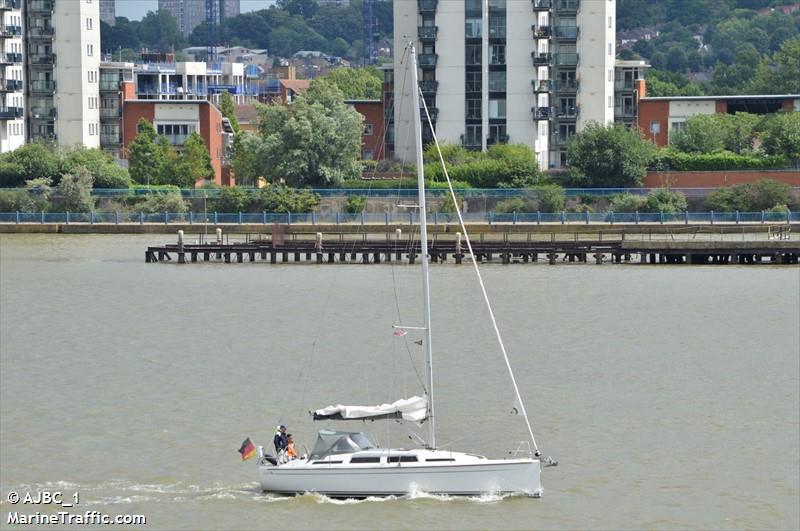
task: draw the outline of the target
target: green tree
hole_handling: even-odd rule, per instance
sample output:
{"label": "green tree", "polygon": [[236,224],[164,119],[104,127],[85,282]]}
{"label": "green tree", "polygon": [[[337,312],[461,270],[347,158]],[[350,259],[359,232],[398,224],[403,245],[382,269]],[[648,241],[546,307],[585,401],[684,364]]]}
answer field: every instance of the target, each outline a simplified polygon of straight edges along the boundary
{"label": "green tree", "polygon": [[259,108],[264,156],[261,172],[276,183],[282,179],[291,186],[326,185],[335,184],[341,180],[360,176],[361,167],[358,163],[361,149],[361,137],[363,118],[358,112],[343,103],[342,93],[336,89],[323,84],[313,85],[290,106],[272,106]]}
{"label": "green tree", "polygon": [[699,51],[695,50],[688,54],[687,59],[687,64],[690,71],[695,72],[699,72],[704,69],[703,56]]}
{"label": "green tree", "polygon": [[358,213],[363,212],[366,206],[367,198],[363,196],[352,196],[348,196],[345,202],[344,208],[346,213]]}
{"label": "green tree", "polygon": [[320,201],[319,196],[306,190],[300,190],[281,185],[274,185],[262,189],[257,192],[253,205],[255,210],[273,213],[308,213],[316,211]]}
{"label": "green tree", "polygon": [[233,186],[235,187],[224,187],[220,189],[220,194],[215,207],[218,212],[230,213],[243,212],[248,203],[248,198],[246,193],[243,189]]}
{"label": "green tree", "polygon": [[666,68],[671,71],[676,72],[683,72],[687,69],[688,63],[686,54],[682,48],[675,46],[669,49],[666,60]]}
{"label": "green tree", "polygon": [[689,153],[711,153],[724,150],[725,144],[725,132],[721,125],[722,118],[716,114],[696,115],[687,120],[682,130],[676,131],[670,135],[670,145],[681,151]]}
{"label": "green tree", "polygon": [[795,94],[800,92],[800,36],[783,42],[780,48],[771,58],[765,59],[759,64],[752,79],[747,88],[748,92],[759,94]]}
{"label": "green tree", "polygon": [[91,194],[93,177],[86,167],[76,166],[72,172],[63,174],[61,179],[54,193],[54,206],[57,210],[75,212],[90,212],[94,207],[94,199]]}
{"label": "green tree", "polygon": [[0,162],[5,163],[0,174],[2,187],[12,187],[19,186],[29,179],[45,178],[57,181],[60,177],[60,157],[54,145],[42,142],[34,142],[21,146],[13,151],[0,155]]}
{"label": "green tree", "polygon": [[593,187],[621,187],[640,186],[648,165],[655,156],[657,149],[653,143],[646,140],[641,131],[627,128],[618,124],[606,126],[591,122],[579,133],[573,136],[568,143],[567,156],[572,178],[577,181]]}
{"label": "green tree", "polygon": [[753,183],[747,183],[718,189],[709,194],[706,200],[706,206],[712,210],[724,212],[740,211],[745,212],[756,212],[770,209],[777,206],[787,205],[791,199],[791,187],[787,184],[767,179],[763,179]]}
{"label": "green tree", "polygon": [[242,185],[253,186],[257,185],[258,177],[263,176],[262,168],[266,167],[264,148],[264,143],[258,135],[251,132],[244,131],[235,136],[232,157],[232,165],[237,183]]}
{"label": "green tree", "polygon": [[796,112],[782,112],[776,114],[768,120],[762,137],[763,146],[765,151],[771,155],[783,155],[787,157],[796,164],[800,164],[800,113]]}
{"label": "green tree", "polygon": [[325,76],[317,78],[311,84],[325,84],[330,85],[338,89],[343,95],[345,99],[380,99],[381,95],[382,77],[379,71],[375,67],[361,68],[352,68],[342,67],[333,70]]}
{"label": "green tree", "polygon": [[220,101],[220,110],[223,116],[228,119],[236,135],[241,131],[235,111],[235,105],[232,97],[229,92],[226,91],[222,93]]}
{"label": "green tree", "polygon": [[175,184],[182,187],[188,188],[192,188],[198,183],[208,180],[214,181],[215,174],[208,149],[205,144],[202,138],[197,132],[193,132],[185,141],[178,159],[176,176],[173,182],[164,184]]}
{"label": "green tree", "polygon": [[165,161],[159,156],[161,152],[156,145],[156,131],[152,124],[141,117],[137,124],[137,133],[129,148],[129,174],[134,181],[141,184],[159,184],[161,174]]}
{"label": "green tree", "polygon": [[93,188],[113,188],[117,189],[128,188],[131,184],[131,180],[127,170],[119,166],[108,153],[100,149],[93,149],[82,147],[78,147],[66,152],[61,164],[61,173],[70,173],[75,171],[77,167],[82,167],[87,169],[93,177]]}
{"label": "green tree", "polygon": [[177,22],[170,12],[166,10],[160,9],[156,12],[150,11],[145,15],[138,27],[138,35],[142,45],[147,47],[165,52],[171,51],[185,47],[187,43],[179,29]]}
{"label": "green tree", "polygon": [[640,209],[644,212],[653,212],[676,213],[685,211],[688,205],[686,196],[680,192],[674,191],[667,188],[659,188],[650,192]]}

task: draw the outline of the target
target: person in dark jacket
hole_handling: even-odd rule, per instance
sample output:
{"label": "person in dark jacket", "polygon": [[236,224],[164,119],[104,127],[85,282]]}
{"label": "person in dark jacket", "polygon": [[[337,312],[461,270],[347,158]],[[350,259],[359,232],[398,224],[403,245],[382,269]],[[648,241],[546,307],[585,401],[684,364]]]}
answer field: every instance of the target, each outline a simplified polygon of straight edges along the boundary
{"label": "person in dark jacket", "polygon": [[284,451],[285,451],[288,445],[288,440],[286,432],[286,426],[281,424],[276,432],[273,440],[277,455]]}

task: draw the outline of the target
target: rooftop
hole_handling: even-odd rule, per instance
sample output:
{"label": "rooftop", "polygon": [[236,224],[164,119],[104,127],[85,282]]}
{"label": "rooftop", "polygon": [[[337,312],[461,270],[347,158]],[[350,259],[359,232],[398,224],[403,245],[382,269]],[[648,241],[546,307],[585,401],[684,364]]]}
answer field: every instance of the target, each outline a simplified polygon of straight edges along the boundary
{"label": "rooftop", "polygon": [[753,100],[777,100],[800,99],[800,94],[790,94],[786,95],[721,95],[699,96],[675,96],[645,97],[641,100],[654,101],[698,101],[721,100],[744,100],[748,99]]}

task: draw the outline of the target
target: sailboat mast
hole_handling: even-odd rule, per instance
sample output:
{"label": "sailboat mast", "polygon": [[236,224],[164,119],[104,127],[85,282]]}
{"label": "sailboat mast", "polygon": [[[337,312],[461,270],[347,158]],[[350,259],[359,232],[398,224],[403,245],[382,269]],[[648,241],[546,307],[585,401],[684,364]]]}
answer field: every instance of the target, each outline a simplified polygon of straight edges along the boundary
{"label": "sailboat mast", "polygon": [[434,408],[431,319],[430,302],[429,269],[429,261],[427,243],[427,227],[422,140],[422,131],[418,76],[418,68],[415,47],[412,42],[410,46],[412,93],[412,107],[414,128],[416,139],[416,157],[420,230],[421,255],[422,261],[423,308],[425,335],[424,344],[428,385],[428,444],[431,449],[435,448],[435,427]]}

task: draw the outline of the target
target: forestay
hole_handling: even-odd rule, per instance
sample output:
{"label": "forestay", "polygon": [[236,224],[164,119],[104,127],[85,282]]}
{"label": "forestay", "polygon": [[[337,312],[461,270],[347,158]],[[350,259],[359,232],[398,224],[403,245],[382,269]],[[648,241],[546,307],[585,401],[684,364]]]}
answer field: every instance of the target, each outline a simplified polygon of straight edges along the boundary
{"label": "forestay", "polygon": [[402,419],[407,421],[420,422],[426,418],[427,408],[427,401],[425,397],[414,396],[409,398],[398,400],[392,403],[386,403],[374,406],[357,406],[333,405],[312,412],[314,420],[373,420],[387,418],[393,418]]}

